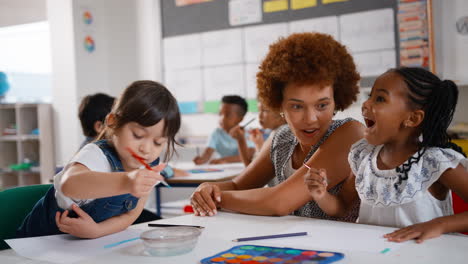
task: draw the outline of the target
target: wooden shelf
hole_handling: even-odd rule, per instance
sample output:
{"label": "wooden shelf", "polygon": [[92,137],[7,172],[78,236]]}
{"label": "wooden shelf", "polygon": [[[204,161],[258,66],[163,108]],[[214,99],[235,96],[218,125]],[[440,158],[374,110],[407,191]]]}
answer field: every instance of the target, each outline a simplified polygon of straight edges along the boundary
{"label": "wooden shelf", "polygon": [[13,142],[18,141],[39,140],[39,135],[9,135],[5,136],[0,136],[0,141],[9,141]]}
{"label": "wooden shelf", "polygon": [[[0,136],[0,178],[1,188],[6,188],[25,185],[45,183],[50,183],[50,179],[55,175],[55,163],[53,139],[52,108],[50,104],[19,103],[15,104],[0,104],[0,133],[9,128],[15,127],[17,135],[8,135]],[[9,168],[10,164],[22,164],[25,160],[29,160],[34,163],[38,163],[40,167],[34,167],[29,170],[13,171]],[[39,129],[40,135],[31,134],[34,129]]]}

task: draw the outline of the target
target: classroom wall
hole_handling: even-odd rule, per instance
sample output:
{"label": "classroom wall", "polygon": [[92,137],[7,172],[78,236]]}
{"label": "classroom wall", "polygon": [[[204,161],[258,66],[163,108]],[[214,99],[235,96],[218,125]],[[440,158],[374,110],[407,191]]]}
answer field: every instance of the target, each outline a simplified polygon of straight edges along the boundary
{"label": "classroom wall", "polygon": [[[62,165],[67,162],[75,152],[83,138],[77,115],[77,108],[82,98],[90,93],[103,92],[115,96],[119,95],[124,88],[134,81],[140,79],[160,80],[160,74],[159,63],[160,59],[158,35],[154,28],[160,28],[157,9],[159,1],[145,0],[130,1],[124,0],[103,0],[99,1],[85,0],[47,0],[48,18],[51,24],[53,66],[54,76],[53,90],[55,118],[57,164]],[[84,39],[89,35],[95,40],[95,49],[92,53],[84,49]],[[89,26],[83,22],[83,14],[87,10],[93,15],[93,21]]]}
{"label": "classroom wall", "polygon": [[459,97],[456,111],[452,123],[461,122],[468,122],[468,34],[463,35],[457,32],[456,27],[456,21],[463,17],[468,17],[468,1],[464,0],[453,0],[449,1],[443,0],[433,0],[434,9],[434,33],[436,57],[436,71],[441,78],[454,80],[459,87]]}
{"label": "classroom wall", "polygon": [[46,7],[46,0],[2,0],[0,3],[0,27],[31,23],[43,21],[47,20]]}
{"label": "classroom wall", "polygon": [[459,84],[468,85],[468,34],[466,33],[462,34],[457,32],[456,22],[463,17],[468,17],[468,1],[464,0],[451,0],[450,2],[442,0],[434,0],[434,18],[436,50],[436,70],[443,78],[455,80]]}
{"label": "classroom wall", "polygon": [[54,122],[54,133],[56,160],[56,164],[63,165],[63,160],[68,160],[78,147],[79,138],[79,124],[75,119],[77,115],[77,107],[76,60],[74,49],[75,45],[74,41],[73,20],[72,11],[73,9],[72,0],[47,0],[47,6],[48,18],[50,27],[52,58],[52,99]]}
{"label": "classroom wall", "polygon": [[[48,0],[48,6],[54,11],[48,15],[53,24],[59,23],[63,25],[51,25],[61,28],[55,36],[56,42],[54,50],[54,57],[59,57],[54,69],[54,78],[59,78],[54,83],[57,96],[54,105],[56,109],[57,150],[58,164],[63,163],[73,154],[81,140],[81,134],[76,117],[76,106],[83,95],[101,90],[117,96],[129,81],[139,79],[161,80],[161,42],[160,1],[146,0],[129,1],[121,0],[104,0],[100,1],[80,0]],[[459,70],[453,70],[454,65],[459,65],[466,62],[468,49],[462,39],[447,34],[450,22],[444,22],[436,31],[435,37],[438,46],[443,45],[437,56],[443,59],[442,74],[455,72],[458,76],[468,76]],[[96,31],[98,33],[99,47],[105,46],[105,53],[96,53],[94,59],[83,57],[90,54],[85,54],[81,48],[81,42],[75,39],[80,36],[79,27],[75,24],[80,23],[79,10],[83,5],[94,8],[99,20]],[[216,114],[193,114],[184,116],[180,136],[194,136],[204,138],[216,127],[218,118]],[[452,10],[458,10],[457,15],[463,14],[468,6],[468,1],[460,0],[449,1],[435,0],[435,17],[445,21],[446,17],[450,18]],[[336,119],[349,116],[361,120],[360,107],[364,94],[359,101],[344,113],[338,113]],[[460,103],[454,121],[468,121],[466,104]],[[468,88],[460,88],[460,102],[468,101]],[[67,21],[66,16],[73,16],[73,22]],[[66,28],[73,29],[71,37],[69,31],[65,32]],[[54,19],[53,14],[58,17],[64,16],[60,19]],[[67,98],[62,90],[67,90]],[[59,34],[63,39],[56,39]],[[66,54],[71,50],[72,55]],[[61,9],[64,4],[67,8]],[[64,69],[61,65],[67,65]],[[457,44],[453,43],[455,39]]]}

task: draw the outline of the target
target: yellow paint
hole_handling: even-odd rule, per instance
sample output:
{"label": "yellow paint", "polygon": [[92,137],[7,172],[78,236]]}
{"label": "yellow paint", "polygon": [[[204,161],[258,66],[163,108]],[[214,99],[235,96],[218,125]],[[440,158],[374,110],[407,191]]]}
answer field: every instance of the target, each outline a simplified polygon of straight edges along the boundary
{"label": "yellow paint", "polygon": [[228,258],[232,258],[236,256],[238,255],[236,255],[231,253],[227,253],[222,255],[221,256],[221,257]]}
{"label": "yellow paint", "polygon": [[291,9],[295,10],[307,8],[313,7],[317,6],[317,0],[291,0]]}
{"label": "yellow paint", "polygon": [[324,4],[328,4],[340,2],[346,2],[350,0],[322,0],[323,5]]}
{"label": "yellow paint", "polygon": [[269,1],[265,1],[263,4],[263,9],[264,13],[268,13],[277,12],[281,11],[288,10],[288,0],[273,0]]}

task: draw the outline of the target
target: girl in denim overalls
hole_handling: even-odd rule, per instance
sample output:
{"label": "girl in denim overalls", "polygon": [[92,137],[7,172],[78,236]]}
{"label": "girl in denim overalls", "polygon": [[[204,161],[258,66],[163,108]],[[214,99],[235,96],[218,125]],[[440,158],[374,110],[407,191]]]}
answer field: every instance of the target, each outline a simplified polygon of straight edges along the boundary
{"label": "girl in denim overalls", "polygon": [[[123,93],[106,119],[106,127],[98,140],[83,147],[63,170],[54,177],[54,185],[37,203],[17,231],[17,237],[31,237],[66,233],[83,238],[95,238],[124,230],[139,216],[154,185],[163,180],[158,171],[162,170],[163,164],[156,166],[159,162],[159,156],[164,147],[167,146],[166,159],[170,157],[174,150],[175,140],[174,138],[180,127],[180,115],[176,100],[170,92],[161,84],[151,81],[137,81],[130,85]],[[145,159],[155,171],[144,169],[141,165],[130,153],[129,148]]]}

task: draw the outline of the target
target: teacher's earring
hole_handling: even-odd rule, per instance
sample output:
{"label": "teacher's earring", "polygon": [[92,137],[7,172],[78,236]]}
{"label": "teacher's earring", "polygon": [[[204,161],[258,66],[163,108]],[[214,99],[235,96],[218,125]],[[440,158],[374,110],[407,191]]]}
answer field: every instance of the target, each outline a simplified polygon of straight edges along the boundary
{"label": "teacher's earring", "polygon": [[282,118],[284,118],[284,114],[285,113],[281,112],[279,113]]}

